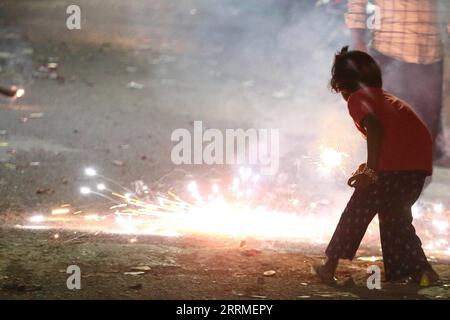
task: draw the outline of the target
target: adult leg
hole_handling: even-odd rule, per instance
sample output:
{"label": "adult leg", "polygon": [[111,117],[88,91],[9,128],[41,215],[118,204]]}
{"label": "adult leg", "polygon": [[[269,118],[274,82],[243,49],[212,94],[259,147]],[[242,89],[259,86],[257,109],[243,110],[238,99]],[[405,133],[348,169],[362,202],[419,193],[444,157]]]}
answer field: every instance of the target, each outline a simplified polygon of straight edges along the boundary
{"label": "adult leg", "polygon": [[406,83],[408,79],[407,70],[407,65],[405,62],[395,59],[389,57],[382,54],[375,50],[372,50],[370,53],[380,66],[382,72],[383,82],[383,88],[397,97],[401,99],[410,104],[411,104],[411,99],[409,99],[408,94],[406,87]]}
{"label": "adult leg", "polygon": [[429,129],[434,141],[434,158],[437,159],[444,154],[445,147],[443,139],[442,109],[443,101],[443,63],[442,61],[427,65],[408,63],[388,57],[372,49],[371,54],[381,67],[383,78],[383,88],[408,103],[427,126]]}
{"label": "adult leg", "polygon": [[442,138],[443,131],[442,116],[443,94],[443,62],[441,61],[429,65],[413,64],[407,64],[407,73],[408,77],[406,83],[408,101],[416,112],[417,112],[428,127],[433,138],[434,144],[434,158],[437,159],[443,155],[445,147]]}

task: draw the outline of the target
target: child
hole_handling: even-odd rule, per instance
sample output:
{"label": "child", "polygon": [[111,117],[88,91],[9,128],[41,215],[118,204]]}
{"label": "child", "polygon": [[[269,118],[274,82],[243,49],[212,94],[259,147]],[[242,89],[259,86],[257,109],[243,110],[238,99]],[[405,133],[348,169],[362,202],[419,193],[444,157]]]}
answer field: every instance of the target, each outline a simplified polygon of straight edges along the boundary
{"label": "child", "polygon": [[330,84],[333,91],[340,93],[347,102],[350,115],[353,119],[358,130],[367,138],[367,163],[360,166],[348,182],[355,190],[342,215],[332,238],[326,250],[327,259],[324,265],[314,267],[315,273],[325,282],[333,282],[339,259],[353,259],[368,226],[372,219],[378,213],[386,281],[404,280],[410,278],[419,283],[426,281],[433,284],[440,278],[428,262],[412,223],[412,215],[411,208],[421,193],[426,177],[432,174],[432,138],[426,126],[406,103],[382,89],[382,78],[380,68],[371,56],[361,51],[348,51],[348,47],[344,47],[335,57]]}

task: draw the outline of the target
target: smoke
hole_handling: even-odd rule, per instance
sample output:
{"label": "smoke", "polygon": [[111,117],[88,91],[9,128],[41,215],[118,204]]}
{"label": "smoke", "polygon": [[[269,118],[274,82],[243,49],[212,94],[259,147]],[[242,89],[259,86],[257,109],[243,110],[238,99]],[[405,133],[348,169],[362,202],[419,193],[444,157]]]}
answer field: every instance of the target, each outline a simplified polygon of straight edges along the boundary
{"label": "smoke", "polygon": [[[272,0],[249,0],[244,2],[235,0],[178,2],[167,14],[171,22],[161,26],[166,37],[159,56],[161,62],[152,71],[152,76],[156,74],[172,77],[163,85],[188,88],[192,94],[184,95],[182,105],[176,109],[177,116],[182,116],[191,121],[202,120],[211,128],[263,128],[280,130],[281,169],[274,182],[274,188],[290,188],[312,201],[327,201],[331,204],[320,211],[320,215],[336,221],[352,190],[346,186],[346,180],[355,167],[366,160],[364,141],[357,132],[347,111],[346,105],[340,96],[334,95],[327,89],[334,53],[343,46],[350,44],[349,32],[344,24],[345,5],[339,6],[325,5],[316,7],[316,1]],[[323,176],[316,170],[321,148],[331,148],[347,155],[339,171]]]}
{"label": "smoke", "polygon": [[[148,70],[148,79],[153,83],[159,79],[154,88],[155,99],[177,105],[172,109],[167,105],[167,111],[187,122],[202,120],[207,127],[220,129],[233,128],[280,129],[280,170],[273,183],[286,187],[294,183],[298,189],[316,199],[331,198],[342,204],[350,192],[346,185],[347,177],[359,163],[364,161],[364,143],[354,127],[344,102],[340,96],[332,94],[328,87],[331,66],[335,52],[350,42],[348,31],[344,24],[345,5],[316,5],[317,1],[273,0],[249,0],[244,2],[235,0],[207,1],[186,0],[173,2],[155,2],[154,12],[164,12],[158,24],[147,22],[147,35],[151,42],[159,44],[148,53],[155,62]],[[317,171],[317,161],[324,146],[347,154],[343,171],[324,177]],[[127,2],[127,12],[141,34],[143,20],[151,21],[152,13],[142,12],[133,2]],[[176,129],[179,123],[174,123],[170,129]]]}
{"label": "smoke", "polygon": [[[101,54],[111,47],[126,51],[115,64],[114,77],[119,77],[123,91],[128,81],[142,84],[119,99],[117,94],[108,100],[114,108],[106,107],[101,114],[117,119],[100,134],[86,127],[86,136],[93,140],[98,139],[115,150],[108,157],[124,152],[116,145],[122,142],[127,156],[135,162],[127,162],[126,178],[136,176],[150,184],[170,165],[171,133],[177,128],[188,128],[195,120],[201,120],[206,128],[227,129],[280,129],[280,171],[268,189],[274,192],[278,190],[296,193],[301,203],[312,204],[312,212],[323,218],[337,219],[352,190],[346,186],[347,177],[365,157],[364,143],[354,126],[341,97],[330,92],[328,84],[334,53],[343,46],[350,44],[349,33],[344,23],[345,0],[340,6],[325,1],[301,0],[111,0],[106,1],[80,0],[83,17],[81,32],[55,29],[52,24],[44,24],[37,18],[45,10],[52,10],[44,4],[33,6],[24,2],[17,11],[24,25],[31,30],[38,28],[39,37],[56,37],[73,45],[82,44],[101,46],[100,54],[88,66],[98,67],[107,57]],[[343,154],[342,163],[326,174],[320,171],[321,151],[331,149]],[[63,21],[64,6],[72,3],[68,0],[62,0],[55,3],[54,19]],[[165,164],[149,167],[134,159],[142,159],[145,152]],[[180,177],[163,180],[174,189],[185,187],[181,180],[186,176],[180,169]],[[193,166],[184,169],[189,173],[211,167]],[[99,116],[90,127],[97,129],[103,121]],[[201,184],[214,177],[201,176]],[[422,212],[433,212],[433,203]],[[89,123],[90,112],[82,122]],[[226,171],[226,166],[220,166],[221,171]],[[117,107],[122,102],[125,108]]]}
{"label": "smoke", "polygon": [[[160,95],[173,94],[178,86],[190,92],[184,95],[182,105],[177,108],[176,114],[188,117],[190,121],[203,120],[212,128],[257,128],[280,129],[282,156],[294,158],[302,155],[316,143],[326,143],[339,137],[339,147],[354,145],[359,136],[355,140],[351,121],[348,117],[345,104],[340,97],[332,94],[328,89],[329,74],[334,53],[342,46],[349,43],[348,32],[343,23],[343,7],[316,6],[316,1],[270,0],[246,1],[224,0],[220,1],[177,1],[176,6],[167,7],[167,24],[158,25],[158,34],[164,36],[158,55],[158,63],[152,68],[149,77],[162,76]],[[139,23],[142,12],[132,16]]]}
{"label": "smoke", "polygon": [[[351,191],[346,185],[347,177],[359,163],[364,161],[364,143],[354,127],[341,96],[333,95],[328,87],[331,66],[335,52],[350,41],[343,17],[345,6],[335,7],[328,5],[316,6],[316,1],[274,0],[177,1],[166,13],[165,23],[158,25],[157,31],[151,29],[154,41],[162,41],[156,62],[149,71],[149,79],[162,78],[155,92],[159,99],[167,99],[167,95],[179,96],[177,91],[180,87],[184,93],[175,110],[169,111],[189,121],[202,120],[208,127],[222,129],[233,128],[280,129],[280,170],[272,181],[274,189],[291,189],[312,201],[328,201],[335,210],[322,213],[336,220]],[[324,176],[317,170],[322,148],[331,148],[346,154],[342,167]],[[133,12],[133,18],[140,24],[142,13]]]}

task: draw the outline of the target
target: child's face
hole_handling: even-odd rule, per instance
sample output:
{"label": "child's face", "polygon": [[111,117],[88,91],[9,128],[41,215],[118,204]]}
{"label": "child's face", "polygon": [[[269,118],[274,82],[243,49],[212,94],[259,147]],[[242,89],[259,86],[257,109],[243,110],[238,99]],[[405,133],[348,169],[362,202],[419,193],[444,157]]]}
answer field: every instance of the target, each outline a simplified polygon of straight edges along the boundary
{"label": "child's face", "polygon": [[352,94],[346,91],[341,91],[341,94],[345,101],[349,101],[348,100],[350,96]]}

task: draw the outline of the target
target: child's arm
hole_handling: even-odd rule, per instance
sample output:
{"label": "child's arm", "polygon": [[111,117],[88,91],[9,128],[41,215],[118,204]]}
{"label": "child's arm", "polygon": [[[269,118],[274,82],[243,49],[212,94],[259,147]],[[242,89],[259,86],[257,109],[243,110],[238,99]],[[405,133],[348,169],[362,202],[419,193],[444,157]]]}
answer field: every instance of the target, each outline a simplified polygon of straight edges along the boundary
{"label": "child's arm", "polygon": [[368,168],[374,171],[378,169],[377,167],[382,141],[383,136],[383,132],[381,124],[373,113],[370,113],[365,116],[361,122],[361,124],[364,128],[366,132],[367,140],[367,162],[363,169],[361,165],[360,167],[354,175],[349,179],[348,184],[349,186],[354,187],[358,189],[364,189],[376,181],[374,178],[364,173],[364,168]]}
{"label": "child's arm", "polygon": [[366,131],[367,135],[367,167],[374,170],[377,170],[378,160],[380,156],[380,152],[383,135],[383,132],[381,124],[377,118],[372,112],[363,118],[362,124]]}

